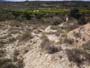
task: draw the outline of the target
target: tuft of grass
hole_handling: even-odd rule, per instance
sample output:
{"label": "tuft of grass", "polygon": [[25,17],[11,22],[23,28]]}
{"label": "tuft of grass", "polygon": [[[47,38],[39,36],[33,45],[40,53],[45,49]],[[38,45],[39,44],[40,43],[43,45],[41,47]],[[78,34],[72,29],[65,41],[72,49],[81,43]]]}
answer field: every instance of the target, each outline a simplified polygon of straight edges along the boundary
{"label": "tuft of grass", "polygon": [[18,37],[20,41],[23,41],[24,39],[24,41],[32,38],[31,34],[32,33],[28,31],[22,34],[22,35]]}

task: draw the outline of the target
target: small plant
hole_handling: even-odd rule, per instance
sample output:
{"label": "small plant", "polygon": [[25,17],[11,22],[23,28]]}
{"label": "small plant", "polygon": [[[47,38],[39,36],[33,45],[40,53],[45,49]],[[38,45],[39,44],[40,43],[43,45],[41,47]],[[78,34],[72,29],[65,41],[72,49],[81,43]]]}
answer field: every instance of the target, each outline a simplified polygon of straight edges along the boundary
{"label": "small plant", "polygon": [[74,37],[79,38],[81,38],[81,33],[77,33],[75,32],[73,33]]}
{"label": "small plant", "polygon": [[85,15],[82,15],[80,18],[78,23],[80,24],[78,25],[83,25],[87,23],[86,18],[85,20]]}
{"label": "small plant", "polygon": [[49,46],[51,47],[48,47],[48,52],[49,54],[53,54],[60,51],[59,48],[53,46]]}
{"label": "small plant", "polygon": [[0,57],[4,57],[6,54],[5,55],[5,50],[1,48],[0,49]]}
{"label": "small plant", "polygon": [[29,31],[26,31],[26,32],[21,35],[20,37],[19,35],[19,40],[21,41],[31,39],[32,37]]}
{"label": "small plant", "polygon": [[80,49],[75,49],[77,48],[71,50],[67,49],[66,52],[67,56],[69,60],[69,61],[75,63],[79,68],[83,68],[80,66],[85,62],[87,62],[87,64],[90,64],[90,54],[87,53],[89,52],[85,52],[87,51]]}
{"label": "small plant", "polygon": [[43,36],[42,39],[44,39],[40,46],[41,50],[47,53],[52,54],[53,54],[60,51],[61,50],[60,46],[59,48],[54,46],[52,43],[53,42],[50,42],[48,38],[45,36]]}
{"label": "small plant", "polygon": [[90,41],[88,42],[87,43],[83,45],[84,50],[90,53]]}
{"label": "small plant", "polygon": [[60,48],[58,48],[54,46],[49,46],[48,44],[47,48],[45,45],[46,48],[41,48],[44,49],[47,53],[52,54],[53,54],[60,51]]}

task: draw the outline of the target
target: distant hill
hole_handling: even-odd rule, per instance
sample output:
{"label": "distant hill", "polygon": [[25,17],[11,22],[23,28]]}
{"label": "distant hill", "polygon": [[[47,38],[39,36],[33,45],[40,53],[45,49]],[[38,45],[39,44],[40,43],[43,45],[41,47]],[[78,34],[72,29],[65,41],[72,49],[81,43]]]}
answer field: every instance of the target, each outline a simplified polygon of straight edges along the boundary
{"label": "distant hill", "polygon": [[4,1],[5,0],[0,0],[0,1]]}
{"label": "distant hill", "polygon": [[7,9],[36,9],[41,8],[39,9],[46,8],[60,8],[58,9],[63,8],[86,8],[90,9],[90,2],[78,1],[37,1],[23,2],[5,2],[4,0],[0,0],[1,1],[0,4],[0,10],[2,7],[2,9],[6,8],[5,9],[9,8]]}

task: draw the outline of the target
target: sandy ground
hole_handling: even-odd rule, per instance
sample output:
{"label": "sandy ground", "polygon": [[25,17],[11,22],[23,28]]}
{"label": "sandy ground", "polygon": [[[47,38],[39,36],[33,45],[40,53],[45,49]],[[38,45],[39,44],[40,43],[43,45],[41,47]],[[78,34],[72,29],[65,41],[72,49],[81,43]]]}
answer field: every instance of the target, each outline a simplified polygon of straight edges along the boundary
{"label": "sandy ground", "polygon": [[44,24],[34,24],[29,22],[25,22],[9,21],[3,21],[5,22],[0,22],[0,68],[90,68],[90,43],[89,45],[90,37],[90,24],[83,25],[79,25],[75,26],[76,24],[71,23],[73,22],[68,23],[64,22],[60,24],[56,25]]}

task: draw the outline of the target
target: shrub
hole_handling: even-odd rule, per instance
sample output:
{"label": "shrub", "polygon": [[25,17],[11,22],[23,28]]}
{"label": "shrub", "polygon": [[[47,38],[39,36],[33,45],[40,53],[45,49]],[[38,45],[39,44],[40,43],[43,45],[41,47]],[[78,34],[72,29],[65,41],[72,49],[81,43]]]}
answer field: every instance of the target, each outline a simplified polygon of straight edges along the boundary
{"label": "shrub", "polygon": [[86,18],[85,20],[85,15],[82,15],[79,20],[78,23],[78,24],[83,25],[87,23]]}
{"label": "shrub", "polygon": [[66,53],[69,60],[69,61],[75,63],[79,68],[83,68],[80,66],[85,62],[87,62],[87,64],[90,64],[90,54],[89,54],[83,50],[79,49],[75,49],[77,48],[70,50],[71,49],[66,49]]}
{"label": "shrub", "polygon": [[80,12],[79,14],[79,9],[71,9],[69,15],[71,17],[76,18],[74,19],[79,19],[81,16]]}
{"label": "shrub", "polygon": [[79,9],[71,9],[70,14],[69,12],[69,17],[70,17],[74,18],[78,20],[78,24],[83,25],[87,23],[85,19],[85,15],[80,13]]}

